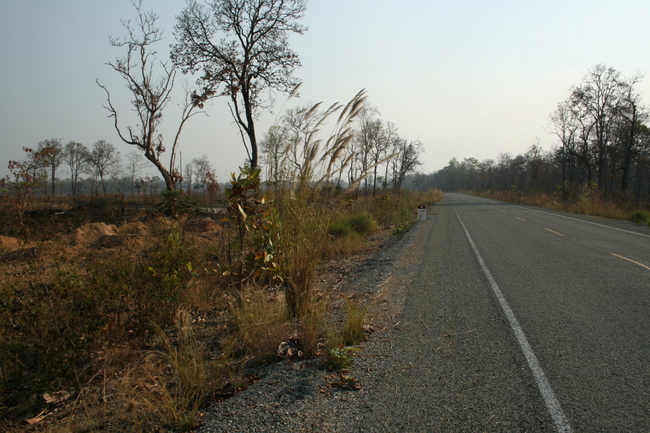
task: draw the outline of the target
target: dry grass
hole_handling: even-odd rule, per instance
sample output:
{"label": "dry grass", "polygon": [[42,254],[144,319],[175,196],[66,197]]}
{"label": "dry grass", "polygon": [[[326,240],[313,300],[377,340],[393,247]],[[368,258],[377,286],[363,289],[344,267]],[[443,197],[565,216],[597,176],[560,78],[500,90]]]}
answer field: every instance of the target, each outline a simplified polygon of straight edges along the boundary
{"label": "dry grass", "polygon": [[224,359],[209,360],[205,344],[200,341],[193,325],[191,316],[187,311],[180,309],[177,314],[177,321],[174,334],[170,334],[160,329],[156,332],[160,348],[147,354],[143,367],[145,383],[138,383],[133,390],[132,402],[143,407],[146,413],[153,414],[162,425],[177,429],[186,430],[196,427],[199,422],[198,412],[210,395],[223,384],[222,380],[227,364]]}
{"label": "dry grass", "polygon": [[287,320],[286,306],[283,297],[278,291],[271,292],[258,287],[247,287],[230,306],[230,323],[231,331],[229,344],[242,356],[249,356],[262,360],[274,357],[279,344],[288,339],[292,331],[291,325]]}
{"label": "dry grass", "polygon": [[344,346],[351,346],[361,342],[364,338],[364,321],[367,313],[367,309],[358,299],[346,299],[346,316],[340,333],[341,343]]}
{"label": "dry grass", "polygon": [[[246,386],[245,367],[253,362],[269,362],[280,359],[276,351],[281,342],[294,344],[303,356],[323,356],[327,347],[358,342],[363,336],[365,309],[360,301],[349,301],[340,315],[333,307],[341,298],[334,285],[315,287],[323,262],[369,251],[368,237],[381,230],[390,232],[413,223],[417,204],[434,202],[439,196],[406,194],[377,199],[365,196],[351,202],[344,196],[276,197],[266,205],[255,227],[246,230],[243,245],[232,247],[239,236],[237,224],[222,222],[214,231],[195,233],[184,230],[185,222],[141,214],[118,222],[118,235],[71,247],[66,234],[88,218],[76,213],[72,222],[44,214],[31,224],[45,226],[52,220],[57,228],[47,230],[34,249],[0,256],[2,263],[0,291],[0,414],[4,419],[0,427],[12,431],[91,431],[110,428],[122,431],[151,431],[157,426],[186,429],[198,423],[202,403],[232,393]],[[327,232],[332,221],[352,215],[363,215],[352,235],[335,238]],[[42,404],[41,393],[68,390],[75,396],[60,407]],[[23,421],[45,411],[43,420],[26,429]]]}
{"label": "dry grass", "polygon": [[552,193],[538,192],[524,192],[516,190],[504,191],[489,191],[478,194],[485,197],[510,202],[518,203],[579,214],[596,216],[622,220],[627,220],[643,224],[650,225],[649,219],[644,217],[648,212],[646,203],[642,208],[638,208],[638,203],[630,197],[622,195],[606,197],[596,189],[595,185],[578,188],[561,187]]}

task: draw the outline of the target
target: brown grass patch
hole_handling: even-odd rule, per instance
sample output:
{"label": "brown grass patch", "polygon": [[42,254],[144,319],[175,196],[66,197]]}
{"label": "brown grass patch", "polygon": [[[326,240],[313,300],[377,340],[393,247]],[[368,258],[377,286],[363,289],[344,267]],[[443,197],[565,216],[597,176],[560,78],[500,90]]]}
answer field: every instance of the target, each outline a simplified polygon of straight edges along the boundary
{"label": "brown grass patch", "polygon": [[[344,197],[307,201],[286,197],[270,205],[260,205],[261,215],[242,235],[235,221],[180,221],[153,215],[116,215],[115,210],[105,210],[104,219],[95,206],[90,213],[72,205],[78,212],[68,215],[43,214],[25,224],[45,227],[31,246],[0,256],[0,417],[0,428],[12,431],[89,431],[105,429],[124,431],[149,431],[159,428],[188,428],[196,423],[201,403],[235,393],[246,385],[245,367],[253,362],[279,361],[278,348],[284,342],[292,347],[291,357],[322,356],[327,344],[358,342],[365,323],[365,305],[362,300],[345,303],[338,292],[339,270],[331,277],[321,278],[329,260],[346,261],[351,255],[360,258],[380,245],[397,227],[414,222],[416,205],[433,198],[407,194],[379,199],[361,198],[349,205]],[[328,224],[338,215],[365,214],[377,223],[364,235],[334,238],[327,233]],[[58,391],[71,392],[72,399],[57,405],[46,405],[39,396]],[[91,222],[93,227],[108,227],[108,232],[89,231],[70,246],[69,234]],[[29,427],[24,424],[26,419],[40,419]]]}

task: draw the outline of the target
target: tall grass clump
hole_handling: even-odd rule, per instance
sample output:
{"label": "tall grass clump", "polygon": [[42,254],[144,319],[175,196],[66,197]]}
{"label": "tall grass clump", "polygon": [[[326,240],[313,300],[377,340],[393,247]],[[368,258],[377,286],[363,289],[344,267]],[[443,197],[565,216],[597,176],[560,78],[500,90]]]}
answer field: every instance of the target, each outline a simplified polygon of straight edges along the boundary
{"label": "tall grass clump", "polygon": [[636,223],[650,226],[650,211],[640,210],[642,209],[638,209],[633,211],[629,214],[629,220]]}
{"label": "tall grass clump", "polygon": [[[278,269],[285,288],[287,310],[290,318],[300,318],[307,311],[312,295],[312,282],[318,265],[324,257],[328,235],[327,231],[332,219],[332,205],[330,209],[318,202],[323,188],[344,171],[352,161],[352,156],[345,152],[353,138],[353,122],[362,111],[366,100],[365,91],[361,91],[346,105],[335,103],[321,112],[321,103],[293,111],[284,118],[286,134],[281,142],[277,144],[272,163],[274,169],[271,186],[268,190],[276,211],[274,225],[275,244],[278,251]],[[320,135],[329,118],[337,118],[327,139]],[[363,230],[361,221],[355,221],[356,229]]]}
{"label": "tall grass clump", "polygon": [[340,215],[329,224],[328,231],[329,234],[335,237],[344,237],[354,233],[364,237],[377,228],[377,224],[374,218],[366,212],[358,212],[350,215]]}
{"label": "tall grass clump", "polygon": [[364,322],[367,310],[358,299],[346,299],[346,312],[342,322],[334,334],[329,335],[328,340],[328,347],[326,359],[331,369],[335,371],[342,372],[350,369],[353,364],[353,356],[354,352],[362,350],[355,346],[363,341],[365,337],[364,328]]}
{"label": "tall grass clump", "polygon": [[223,378],[228,365],[228,360],[223,358],[209,360],[206,345],[200,341],[188,310],[178,309],[176,316],[176,322],[171,333],[158,327],[153,342],[155,348],[147,353],[141,369],[132,372],[125,379],[125,387],[129,388],[130,399],[134,405],[139,406],[142,410],[133,410],[133,416],[138,419],[144,413],[157,417],[157,423],[169,428],[185,431],[196,427],[200,424],[199,410],[216,389],[223,384]]}
{"label": "tall grass clump", "polygon": [[286,303],[288,313],[290,318],[299,318],[306,312],[313,295],[312,290],[313,282],[318,266],[324,258],[324,250],[328,241],[326,229],[329,224],[329,216],[320,207],[308,204],[299,196],[286,195],[280,204],[277,223],[277,242],[280,253],[279,258],[281,273],[284,282]]}
{"label": "tall grass clump", "polygon": [[344,346],[352,346],[364,340],[364,322],[367,311],[367,308],[362,305],[360,301],[351,299],[346,300],[346,314],[341,331],[341,344]]}
{"label": "tall grass clump", "polygon": [[260,361],[267,361],[273,359],[279,344],[290,336],[290,326],[287,319],[286,308],[282,298],[275,293],[253,286],[249,286],[239,293],[237,299],[231,305],[229,311],[230,336],[227,345],[233,352],[241,357],[250,357]]}

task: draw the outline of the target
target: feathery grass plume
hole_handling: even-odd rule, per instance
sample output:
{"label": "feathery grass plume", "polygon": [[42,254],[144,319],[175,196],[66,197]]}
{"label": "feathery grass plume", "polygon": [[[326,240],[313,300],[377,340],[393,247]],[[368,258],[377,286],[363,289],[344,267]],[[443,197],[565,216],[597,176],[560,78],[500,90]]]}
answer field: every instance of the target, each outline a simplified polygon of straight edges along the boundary
{"label": "feathery grass plume", "polygon": [[286,158],[291,165],[294,184],[297,191],[305,191],[310,184],[315,174],[319,169],[322,140],[320,136],[322,126],[330,116],[342,107],[337,103],[333,104],[323,111],[320,110],[322,101],[311,106],[291,110],[284,116],[283,121],[289,132],[289,136],[284,151]]}
{"label": "feathery grass plume", "polygon": [[[352,155],[345,156],[345,151],[354,136],[352,125],[355,120],[362,111],[363,107],[367,100],[366,92],[363,88],[352,100],[348,102],[341,112],[336,122],[332,132],[326,143],[325,151],[319,162],[326,163],[326,168],[322,176],[316,183],[315,188],[319,188],[324,183],[328,183],[333,177],[347,168],[352,161]],[[335,170],[334,167],[339,163],[339,167]]]}
{"label": "feathery grass plume", "polygon": [[[330,182],[334,176],[340,173],[351,164],[353,157],[345,153],[354,136],[352,125],[362,110],[367,99],[365,89],[360,91],[345,105],[336,102],[323,110],[323,101],[305,107],[289,110],[282,119],[283,126],[276,125],[268,137],[269,143],[269,153],[275,152],[272,157],[275,173],[276,195],[279,191],[277,186],[279,174],[279,165],[283,166],[282,172],[292,189],[297,193],[311,195],[324,184]],[[324,126],[336,113],[338,115],[329,135],[325,140],[323,134]],[[279,153],[272,147],[276,145],[272,139],[285,141]]]}

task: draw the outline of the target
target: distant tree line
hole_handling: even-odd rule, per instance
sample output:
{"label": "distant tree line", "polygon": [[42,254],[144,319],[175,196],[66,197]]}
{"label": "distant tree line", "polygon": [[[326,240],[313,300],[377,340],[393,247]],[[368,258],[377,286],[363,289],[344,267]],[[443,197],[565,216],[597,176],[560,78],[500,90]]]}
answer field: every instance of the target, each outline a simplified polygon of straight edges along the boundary
{"label": "distant tree line", "polygon": [[558,137],[558,145],[550,151],[544,151],[537,140],[524,154],[513,157],[507,153],[500,154],[496,160],[490,159],[479,161],[474,158],[467,158],[462,161],[453,158],[446,167],[430,175],[421,175],[418,182],[450,191],[475,189],[484,190],[488,189],[550,190],[559,187],[566,189],[589,187],[608,197],[617,194],[633,195],[645,201],[650,197],[650,129],[647,124],[649,116],[648,110],[643,104],[637,87],[643,77],[639,73],[630,78],[624,78],[615,69],[599,64],[588,72],[580,84],[571,88],[568,97],[559,103],[556,110],[550,116],[551,133]]}
{"label": "distant tree line", "polygon": [[[15,193],[17,188],[29,185],[32,194],[54,196],[60,195],[103,194],[152,195],[157,194],[165,187],[164,179],[156,175],[152,176],[142,171],[149,167],[144,158],[139,152],[130,152],[124,160],[114,145],[104,140],[97,140],[90,148],[79,142],[71,141],[63,145],[60,139],[51,138],[40,142],[35,149],[25,148],[25,159],[18,161],[9,161],[9,168],[12,175],[2,179],[3,192],[7,194]],[[221,188],[217,181],[216,173],[205,154],[199,158],[195,158],[185,165],[186,176],[182,177],[179,185],[189,194],[204,198],[215,198]]]}
{"label": "distant tree line", "polygon": [[[306,0],[269,1],[265,0],[213,0],[202,3],[190,0],[178,16],[173,32],[176,40],[167,59],[161,59],[155,47],[161,44],[164,35],[157,25],[158,15],[142,10],[142,0],[134,0],[135,19],[122,22],[126,32],[123,37],[110,37],[110,44],[123,50],[124,55],[106,63],[124,82],[132,98],[130,102],[132,115],[115,101],[109,89],[98,81],[98,85],[106,94],[105,108],[120,139],[136,149],[129,156],[125,166],[121,166],[120,155],[112,144],[100,139],[89,149],[81,143],[69,142],[64,147],[58,139],[46,140],[28,154],[39,163],[14,162],[28,166],[35,176],[29,180],[41,182],[53,196],[58,192],[68,194],[123,192],[134,194],[157,188],[162,181],[168,193],[186,192],[214,195],[218,190],[216,176],[206,157],[199,158],[184,167],[180,157],[179,138],[189,119],[200,112],[208,100],[221,96],[228,96],[230,110],[247,152],[247,166],[252,169],[265,165],[268,181],[277,185],[290,183],[294,189],[309,184],[333,185],[376,192],[378,188],[399,190],[403,188],[408,174],[416,169],[423,146],[418,140],[409,140],[398,135],[396,126],[380,119],[376,110],[367,104],[364,92],[360,92],[347,106],[335,104],[325,110],[318,104],[290,109],[267,134],[263,142],[258,143],[256,123],[262,110],[272,107],[275,92],[296,96],[301,82],[292,75],[300,63],[298,55],[289,48],[287,37],[307,31],[300,23],[306,9]],[[186,90],[172,139],[164,140],[160,129],[171,101],[178,71],[184,74],[198,74],[195,87]],[[321,136],[321,130],[337,113],[338,117],[328,140]],[[138,177],[146,161],[155,167],[157,176]],[[70,181],[61,184],[56,176],[60,166],[66,166]]]}

